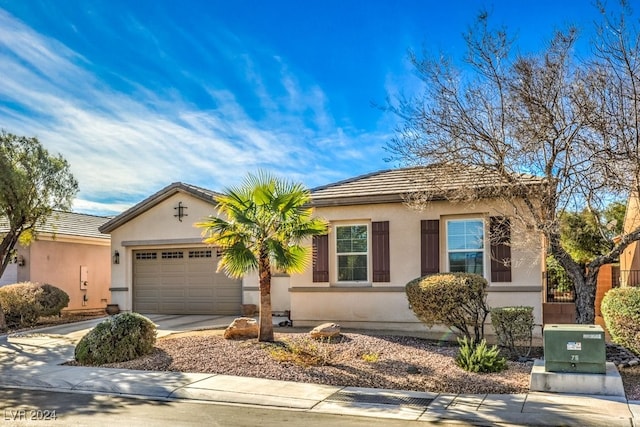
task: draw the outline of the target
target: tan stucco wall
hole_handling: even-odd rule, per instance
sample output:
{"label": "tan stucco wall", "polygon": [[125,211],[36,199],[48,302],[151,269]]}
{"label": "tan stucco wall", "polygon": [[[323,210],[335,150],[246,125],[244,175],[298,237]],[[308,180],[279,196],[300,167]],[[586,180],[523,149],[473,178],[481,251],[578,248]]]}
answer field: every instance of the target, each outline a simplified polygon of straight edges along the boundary
{"label": "tan stucco wall", "polygon": [[[288,275],[283,275],[273,274],[271,281],[271,297],[272,313],[281,315],[291,310],[289,290],[290,284],[290,279]],[[243,304],[254,304],[259,307],[258,275],[255,271],[246,275],[243,279],[245,284],[243,291]],[[255,283],[255,286],[250,285]]]}
{"label": "tan stucco wall", "polygon": [[[275,313],[290,309],[295,326],[310,326],[327,321],[336,321],[347,327],[363,327],[379,329],[425,331],[425,326],[417,320],[409,308],[404,291],[405,284],[420,275],[420,219],[441,219],[441,270],[445,272],[446,260],[444,250],[445,220],[466,217],[487,217],[491,215],[508,215],[514,211],[512,206],[495,207],[489,204],[459,205],[443,202],[434,202],[422,211],[413,210],[400,203],[357,206],[325,207],[316,209],[315,215],[328,219],[333,224],[358,223],[370,225],[372,221],[390,221],[390,247],[391,283],[364,283],[360,289],[335,283],[336,272],[334,266],[328,283],[312,283],[311,262],[304,273],[272,278],[272,308]],[[186,193],[177,193],[112,231],[111,256],[116,249],[120,254],[120,264],[112,266],[112,302],[120,305],[122,310],[132,310],[132,250],[165,247],[206,246],[201,243],[201,231],[192,224],[215,212],[214,206]],[[520,227],[517,221],[512,221],[512,283],[491,283],[488,300],[491,306],[515,305],[533,305],[536,323],[542,324],[541,304],[542,286],[542,244],[539,236]],[[258,281],[255,272],[243,278],[243,304],[258,304]],[[182,222],[175,218],[175,207],[180,202],[188,208]],[[486,256],[485,275],[490,278],[490,260]],[[330,259],[335,259],[334,244],[330,244]]]}
{"label": "tan stucco wall", "polygon": [[[379,329],[422,330],[422,326],[409,308],[404,291],[406,283],[420,275],[420,220],[440,219],[441,271],[446,271],[445,220],[467,217],[487,218],[492,215],[508,215],[514,207],[498,206],[482,203],[471,206],[440,202],[433,202],[421,211],[410,209],[402,203],[318,208],[315,214],[330,221],[331,227],[329,241],[330,283],[313,283],[311,267],[301,274],[291,275],[291,302],[294,325],[305,326],[324,321],[337,321],[345,326],[360,327],[368,322]],[[369,225],[374,221],[389,221],[391,279],[389,283],[365,283],[354,285],[336,283],[335,238],[333,227],[338,224],[356,223]],[[533,305],[536,324],[542,324],[542,291],[541,238],[537,235],[527,231],[514,220],[512,224],[512,283],[490,283],[488,300],[489,306]],[[485,277],[490,281],[490,258],[485,256]],[[369,275],[373,268],[369,258]],[[485,233],[488,238],[488,220]],[[360,290],[352,286],[363,286]]]}
{"label": "tan stucco wall", "polygon": [[[194,227],[194,223],[203,220],[208,216],[217,213],[214,206],[186,193],[180,192],[170,197],[114,230],[111,234],[111,256],[116,249],[120,255],[120,264],[112,266],[112,277],[111,292],[112,302],[119,305],[121,310],[130,311],[132,307],[132,283],[133,273],[132,252],[135,250],[151,248],[207,247],[202,242],[201,229]],[[174,209],[180,201],[187,209],[181,223],[174,215],[178,212]],[[250,285],[258,286],[256,282]]]}
{"label": "tan stucco wall", "polygon": [[[111,274],[109,239],[101,239],[66,238],[61,235],[52,240],[43,236],[26,247],[18,247],[18,254],[24,258],[25,266],[18,266],[18,281],[22,282],[27,281],[51,284],[65,291],[70,296],[70,301],[66,311],[103,309],[110,300],[109,290]],[[87,276],[87,285],[85,290],[80,289],[80,266],[86,266]]]}

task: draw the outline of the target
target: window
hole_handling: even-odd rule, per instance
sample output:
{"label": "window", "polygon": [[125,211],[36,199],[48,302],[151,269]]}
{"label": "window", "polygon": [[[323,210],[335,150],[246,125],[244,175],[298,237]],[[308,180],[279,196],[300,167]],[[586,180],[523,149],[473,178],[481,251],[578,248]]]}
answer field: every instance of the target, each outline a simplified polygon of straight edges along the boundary
{"label": "window", "polygon": [[345,282],[368,281],[368,229],[366,225],[352,225],[350,226],[336,226],[336,249],[338,270],[337,275],[338,282]]}
{"label": "window", "polygon": [[162,252],[162,259],[182,259],[183,257],[183,252],[181,251],[168,251],[166,252]]}
{"label": "window", "polygon": [[454,272],[476,273],[483,276],[484,268],[484,222],[480,219],[466,219],[464,220],[451,220],[447,221],[447,252],[449,271]]}
{"label": "window", "polygon": [[212,256],[212,251],[210,250],[190,250],[189,253],[189,258],[211,258]]}
{"label": "window", "polygon": [[136,260],[153,260],[157,259],[157,253],[155,252],[138,252],[135,254]]}

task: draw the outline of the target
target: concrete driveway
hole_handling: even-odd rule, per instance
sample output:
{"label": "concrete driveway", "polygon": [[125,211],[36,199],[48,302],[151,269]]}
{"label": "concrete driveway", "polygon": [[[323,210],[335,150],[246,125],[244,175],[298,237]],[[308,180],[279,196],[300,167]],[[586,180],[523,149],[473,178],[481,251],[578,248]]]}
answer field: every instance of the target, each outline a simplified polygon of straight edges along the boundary
{"label": "concrete driveway", "polygon": [[[237,316],[190,315],[174,315],[152,314],[144,314],[144,316],[150,319],[157,327],[157,336],[161,337],[179,332],[208,329],[222,329],[227,327]],[[53,326],[26,331],[10,335],[13,337],[26,336],[33,336],[37,334],[62,336],[73,341],[77,341],[99,323],[107,317],[67,324]]]}
{"label": "concrete driveway", "polygon": [[[14,368],[16,364],[31,367],[47,364],[58,364],[73,360],[75,346],[82,337],[105,318],[98,318],[85,321],[30,330],[0,336],[0,374]],[[157,325],[157,336],[162,337],[175,333],[206,329],[222,329],[227,327],[236,316],[180,315],[153,315],[145,315]],[[10,364],[1,364],[8,360],[12,360]]]}

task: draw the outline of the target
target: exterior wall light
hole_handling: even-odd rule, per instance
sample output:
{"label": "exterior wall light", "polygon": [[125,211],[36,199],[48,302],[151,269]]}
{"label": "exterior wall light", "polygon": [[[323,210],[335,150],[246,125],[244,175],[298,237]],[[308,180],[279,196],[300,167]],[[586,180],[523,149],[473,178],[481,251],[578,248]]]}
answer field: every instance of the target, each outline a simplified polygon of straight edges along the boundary
{"label": "exterior wall light", "polygon": [[21,255],[18,255],[17,260],[18,267],[19,266],[25,266],[26,260],[25,262],[25,258]]}
{"label": "exterior wall light", "polygon": [[120,262],[120,256],[118,250],[116,250],[114,251],[113,260],[113,264],[119,264]]}

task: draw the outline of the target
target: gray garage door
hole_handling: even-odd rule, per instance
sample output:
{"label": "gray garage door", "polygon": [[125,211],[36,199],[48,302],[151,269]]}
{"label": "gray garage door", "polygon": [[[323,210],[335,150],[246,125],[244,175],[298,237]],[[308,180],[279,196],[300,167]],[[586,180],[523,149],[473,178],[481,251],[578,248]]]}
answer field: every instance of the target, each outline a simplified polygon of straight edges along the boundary
{"label": "gray garage door", "polygon": [[217,259],[216,250],[198,248],[143,250],[133,252],[133,308],[135,312],[154,314],[239,314],[242,292],[240,279],[231,279],[223,273],[216,273]]}

